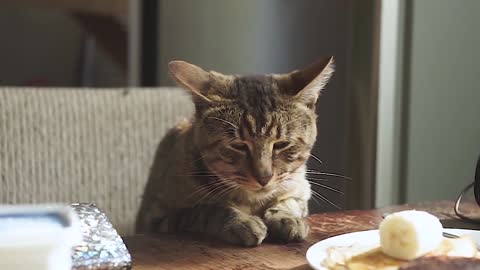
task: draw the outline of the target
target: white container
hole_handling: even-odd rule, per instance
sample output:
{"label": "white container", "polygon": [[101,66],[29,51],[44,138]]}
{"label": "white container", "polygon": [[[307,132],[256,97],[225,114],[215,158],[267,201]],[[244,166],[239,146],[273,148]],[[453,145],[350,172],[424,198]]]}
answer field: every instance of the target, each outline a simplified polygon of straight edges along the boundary
{"label": "white container", "polygon": [[72,252],[72,248],[81,241],[81,234],[78,217],[75,212],[71,207],[64,205],[0,205],[0,269],[18,270],[29,269],[67,270],[71,269],[72,263],[71,258]]}

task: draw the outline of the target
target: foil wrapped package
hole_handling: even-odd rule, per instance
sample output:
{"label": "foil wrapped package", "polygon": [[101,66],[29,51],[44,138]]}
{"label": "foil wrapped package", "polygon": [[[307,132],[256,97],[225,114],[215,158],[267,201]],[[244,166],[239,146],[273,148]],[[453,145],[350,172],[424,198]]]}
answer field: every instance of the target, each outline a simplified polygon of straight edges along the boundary
{"label": "foil wrapped package", "polygon": [[108,219],[105,213],[98,209],[95,204],[87,203],[76,203],[71,205],[78,215],[83,238],[82,242],[73,249],[73,269],[78,270],[106,270],[131,269],[131,257],[122,239],[117,232]]}

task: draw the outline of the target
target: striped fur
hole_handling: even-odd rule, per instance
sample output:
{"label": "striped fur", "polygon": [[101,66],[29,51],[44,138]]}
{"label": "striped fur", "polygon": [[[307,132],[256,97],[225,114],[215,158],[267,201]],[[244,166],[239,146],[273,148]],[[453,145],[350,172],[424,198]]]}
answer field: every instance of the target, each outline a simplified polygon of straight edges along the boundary
{"label": "striped fur", "polygon": [[172,77],[181,85],[191,91],[196,110],[194,117],[179,124],[160,143],[137,219],[137,232],[175,231],[201,232],[214,235],[228,242],[248,246],[259,245],[268,234],[274,240],[287,242],[304,240],[308,232],[308,225],[303,218],[308,214],[307,204],[310,197],[310,186],[305,177],[305,165],[316,138],[316,115],[313,108],[318,96],[333,72],[333,62],[331,58],[325,58],[302,70],[294,71],[288,74],[255,76],[243,76],[223,75],[217,72],[208,72],[194,65],[179,61],[171,62],[169,66]]}

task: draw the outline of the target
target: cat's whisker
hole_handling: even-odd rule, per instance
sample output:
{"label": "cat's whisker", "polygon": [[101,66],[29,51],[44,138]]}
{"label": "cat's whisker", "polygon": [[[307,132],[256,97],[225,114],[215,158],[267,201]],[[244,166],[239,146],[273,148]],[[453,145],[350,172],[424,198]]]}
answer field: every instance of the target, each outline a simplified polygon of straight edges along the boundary
{"label": "cat's whisker", "polygon": [[310,176],[306,176],[307,181],[308,180],[315,181],[320,181],[327,182],[336,181],[336,179],[319,178],[318,178]]}
{"label": "cat's whisker", "polygon": [[210,171],[190,171],[186,173],[181,175],[182,176],[188,176],[205,175],[215,175]]}
{"label": "cat's whisker", "polygon": [[202,193],[203,192],[207,191],[209,187],[203,187],[203,188],[195,190],[195,191],[186,198],[187,200],[196,196]]}
{"label": "cat's whisker", "polygon": [[323,160],[322,162],[321,159],[316,156],[315,155],[310,153],[309,156],[310,156],[320,163],[321,164],[323,164]]}
{"label": "cat's whisker", "polygon": [[197,174],[200,173],[213,173],[211,171],[207,170],[205,171],[189,171],[189,173]]}
{"label": "cat's whisker", "polygon": [[344,192],[341,191],[332,187],[319,183],[311,181],[309,181],[309,183],[332,191],[339,194],[344,195]]}
{"label": "cat's whisker", "polygon": [[223,187],[226,185],[222,182],[217,182],[220,183],[219,185],[215,187],[211,190],[209,191],[196,202],[192,205],[196,205],[195,206],[199,204],[210,196],[214,194]]}
{"label": "cat's whisker", "polygon": [[233,176],[235,177],[231,180],[235,180],[245,181],[249,180],[245,177],[240,176],[236,175],[238,176]]}
{"label": "cat's whisker", "polygon": [[[316,178],[315,175],[319,175],[330,176],[319,172],[313,171],[306,171],[304,172],[291,172],[288,174],[303,174],[307,175],[305,177],[310,180],[325,181],[337,181],[338,179],[320,178]],[[339,180],[351,180],[351,179],[345,176],[343,177],[339,175],[337,176],[342,178]]]}
{"label": "cat's whisker", "polygon": [[230,193],[232,190],[236,188],[234,185],[227,185],[227,187],[223,190],[217,193],[217,196],[213,197],[211,197],[210,201],[219,200],[220,200]]}
{"label": "cat's whisker", "polygon": [[236,192],[237,192],[237,191],[242,189],[242,186],[238,185],[234,185],[236,186],[228,193],[230,194],[227,194],[227,196]]}
{"label": "cat's whisker", "polygon": [[227,196],[236,188],[235,184],[231,183],[229,184],[227,184],[225,189],[224,190],[219,192],[218,195],[214,198],[211,199],[214,200],[220,200]]}
{"label": "cat's whisker", "polygon": [[213,182],[202,186],[187,197],[187,199],[193,197],[193,196],[198,194],[202,192],[204,192],[211,188],[221,185],[223,185],[223,183],[219,182]]}
{"label": "cat's whisker", "polygon": [[239,129],[238,126],[232,123],[231,122],[221,118],[217,117],[208,117],[206,118],[217,120],[227,124],[235,128],[235,130],[238,130]]}
{"label": "cat's whisker", "polygon": [[219,176],[219,178],[225,181],[229,181],[234,180],[237,178],[235,174],[223,174]]}
{"label": "cat's whisker", "polygon": [[234,174],[231,175],[235,177],[222,176],[222,181],[213,182],[203,186],[199,189],[194,192],[193,194],[188,197],[207,191],[194,205],[198,205],[198,204],[207,200],[209,201],[218,200],[225,196],[229,193],[235,188],[240,188],[240,186],[232,181],[237,179]]}
{"label": "cat's whisker", "polygon": [[200,177],[215,177],[218,175],[210,174],[182,174],[180,175],[173,175],[176,177],[195,177],[193,176]]}
{"label": "cat's whisker", "polygon": [[229,176],[225,177],[221,178],[222,179],[216,182],[225,187],[233,186],[231,185],[236,185],[236,183],[232,181],[236,178],[232,177],[227,177]]}
{"label": "cat's whisker", "polygon": [[210,191],[203,196],[194,203],[191,205],[196,206],[197,206],[201,204],[212,195],[216,193],[214,192],[220,187],[218,187],[215,189]]}
{"label": "cat's whisker", "polygon": [[352,180],[352,178],[342,175],[333,173],[322,172],[312,171],[308,172],[307,170],[307,174],[319,175],[330,176],[338,177],[348,180]]}
{"label": "cat's whisker", "polygon": [[233,186],[230,188],[220,196],[219,195],[218,200],[223,200],[227,197],[233,193],[233,191],[237,189],[237,188]]}
{"label": "cat's whisker", "polygon": [[341,210],[341,207],[340,207],[334,203],[326,197],[324,196],[318,192],[312,189],[311,192],[312,190],[312,195],[316,196],[320,199],[324,200],[324,201],[329,203],[333,206],[339,210]]}
{"label": "cat's whisker", "polygon": [[312,193],[312,197],[311,197],[318,206],[322,206],[322,205],[315,196],[314,197]]}
{"label": "cat's whisker", "polygon": [[217,184],[213,184],[211,185],[205,186],[201,188],[198,189],[188,196],[191,197],[192,197],[203,192],[205,192],[219,185]]}
{"label": "cat's whisker", "polygon": [[[219,175],[215,174],[210,171],[197,171],[195,172],[190,172],[189,174],[175,175],[176,176],[203,176],[216,177],[220,177]],[[223,173],[223,176],[229,177],[227,176],[235,176],[235,173]]]}

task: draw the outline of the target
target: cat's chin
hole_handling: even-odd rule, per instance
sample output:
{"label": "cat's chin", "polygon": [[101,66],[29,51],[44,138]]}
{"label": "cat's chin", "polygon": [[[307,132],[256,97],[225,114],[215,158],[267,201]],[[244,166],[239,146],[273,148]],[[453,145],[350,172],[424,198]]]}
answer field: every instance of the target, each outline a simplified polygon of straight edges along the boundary
{"label": "cat's chin", "polygon": [[252,193],[260,193],[265,192],[269,190],[268,188],[262,187],[246,186],[245,185],[241,188],[245,191]]}
{"label": "cat's chin", "polygon": [[276,191],[274,190],[276,190],[274,186],[265,186],[261,187],[249,188],[249,190],[248,191],[258,196],[266,196],[270,195]]}

